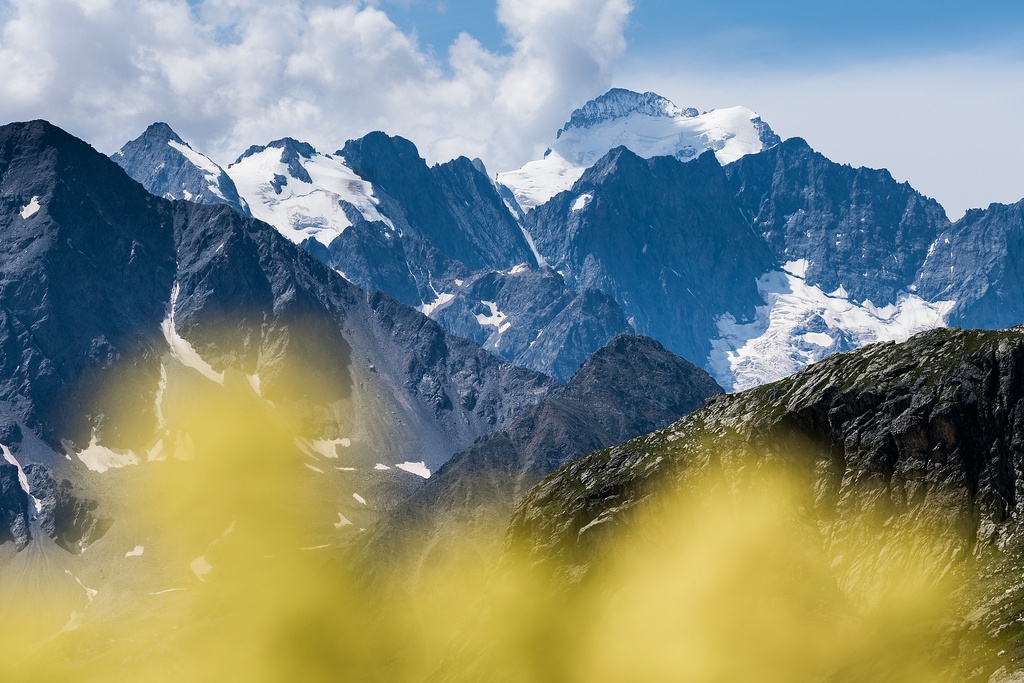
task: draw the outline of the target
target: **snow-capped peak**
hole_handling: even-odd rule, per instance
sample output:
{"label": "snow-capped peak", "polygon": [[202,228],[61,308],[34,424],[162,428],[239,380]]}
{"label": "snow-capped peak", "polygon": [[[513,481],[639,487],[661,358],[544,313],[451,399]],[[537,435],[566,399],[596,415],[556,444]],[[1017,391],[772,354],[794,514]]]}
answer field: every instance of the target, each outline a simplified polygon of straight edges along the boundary
{"label": "snow-capped peak", "polygon": [[165,122],[155,122],[149,126],[141,136],[125,144],[112,158],[152,193],[170,199],[180,199],[200,203],[216,204],[223,203],[242,213],[249,213],[248,207],[239,198],[236,190],[222,168],[210,158],[196,151]]}
{"label": "snow-capped peak", "polygon": [[578,128],[590,128],[602,123],[635,115],[672,118],[698,116],[699,112],[694,108],[682,109],[666,98],[652,92],[640,93],[620,88],[613,88],[603,95],[587,103],[573,112],[569,120],[556,134],[556,140],[569,129]]}
{"label": "snow-capped peak", "polygon": [[251,146],[227,171],[241,195],[248,203],[254,216],[270,224],[295,243],[301,243],[311,237],[327,246],[352,223],[347,211],[354,209],[367,220],[381,222],[393,229],[393,223],[379,212],[371,183],[361,178],[338,156],[320,154],[310,144],[285,137],[263,146]]}
{"label": "snow-capped peak", "polygon": [[585,170],[615,147],[624,146],[641,157],[672,156],[684,161],[695,158],[705,151],[713,150],[721,163],[729,163],[747,154],[759,152],[780,142],[779,138],[755,112],[744,107],[734,107],[699,113],[696,109],[679,107],[666,98],[651,92],[639,93],[622,89],[613,89],[573,112],[569,120],[559,131],[544,158],[529,163],[517,170],[499,174],[498,180],[512,191],[521,207],[527,210],[544,203],[559,192],[569,190]]}
{"label": "snow-capped peak", "polygon": [[258,154],[272,148],[283,150],[283,156],[289,159],[295,157],[310,159],[319,154],[314,147],[308,143],[300,141],[289,137],[285,137],[271,142],[264,146],[256,145],[250,146],[233,164],[237,164],[248,157]]}

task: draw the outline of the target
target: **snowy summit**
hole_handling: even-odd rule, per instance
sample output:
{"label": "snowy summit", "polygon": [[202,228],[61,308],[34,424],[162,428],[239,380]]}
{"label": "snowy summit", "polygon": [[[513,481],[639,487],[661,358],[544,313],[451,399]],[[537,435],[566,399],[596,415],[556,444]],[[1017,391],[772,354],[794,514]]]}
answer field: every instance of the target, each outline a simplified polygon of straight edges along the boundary
{"label": "snowy summit", "polygon": [[713,150],[721,163],[728,163],[748,154],[759,152],[780,142],[779,138],[755,112],[744,107],[734,107],[701,113],[692,108],[683,109],[661,96],[651,92],[641,93],[617,88],[611,90],[574,111],[569,120],[557,133],[554,141],[543,158],[528,163],[520,169],[499,174],[498,181],[512,191],[521,207],[528,210],[546,202],[557,193],[569,190],[585,170],[615,147],[624,146],[641,157],[672,156],[684,161],[695,158],[707,150]]}

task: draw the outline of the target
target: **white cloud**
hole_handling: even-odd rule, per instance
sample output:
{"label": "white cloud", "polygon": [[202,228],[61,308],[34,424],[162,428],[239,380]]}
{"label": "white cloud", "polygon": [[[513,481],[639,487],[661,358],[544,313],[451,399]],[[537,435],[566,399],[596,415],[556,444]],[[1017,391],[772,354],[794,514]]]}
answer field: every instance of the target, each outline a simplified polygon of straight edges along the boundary
{"label": "white cloud", "polygon": [[0,61],[7,72],[0,84],[0,120],[47,118],[110,152],[155,120],[166,120],[195,145],[224,163],[249,145],[288,135],[304,139],[329,152],[349,139],[377,129],[411,138],[429,160],[442,160],[458,154],[482,156],[495,170],[515,166],[534,156],[575,106],[605,90],[625,49],[624,36],[632,0],[497,0],[497,16],[507,33],[508,51],[493,54],[469,35],[459,36],[442,64],[394,24],[384,12],[368,2],[258,2],[254,0],[204,0],[191,7],[185,0],[10,0],[0,34]]}
{"label": "white cloud", "polygon": [[1013,203],[1024,196],[1024,127],[1020,126],[1020,112],[1024,110],[1024,90],[1014,85],[1024,82],[1024,61],[1011,52],[991,51],[984,53],[927,55],[862,63],[765,70],[746,67],[715,67],[689,68],[676,62],[671,68],[650,62],[625,64],[620,77],[635,88],[655,89],[682,106],[709,108],[741,104],[755,109],[784,137],[803,136],[811,146],[835,161],[855,165],[889,169],[897,180],[906,181],[920,191],[939,200],[953,220],[970,207],[985,207],[992,202]]}

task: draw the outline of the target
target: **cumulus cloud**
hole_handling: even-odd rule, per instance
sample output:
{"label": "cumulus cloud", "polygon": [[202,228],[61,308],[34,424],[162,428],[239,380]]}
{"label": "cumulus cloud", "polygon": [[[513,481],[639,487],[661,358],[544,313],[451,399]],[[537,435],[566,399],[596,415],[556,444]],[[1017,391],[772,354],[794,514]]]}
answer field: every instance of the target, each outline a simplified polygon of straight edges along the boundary
{"label": "cumulus cloud", "polygon": [[0,120],[48,118],[109,153],[155,120],[165,120],[199,148],[226,163],[248,145],[287,135],[304,139],[329,152],[349,139],[379,129],[411,138],[430,161],[443,160],[459,154],[483,157],[495,171],[516,166],[535,156],[572,108],[606,89],[623,54],[632,0],[497,0],[497,17],[506,33],[507,50],[493,53],[470,35],[460,35],[442,59],[432,55],[371,2],[262,2],[251,0],[17,0],[0,1],[0,61],[6,68],[0,87]]}

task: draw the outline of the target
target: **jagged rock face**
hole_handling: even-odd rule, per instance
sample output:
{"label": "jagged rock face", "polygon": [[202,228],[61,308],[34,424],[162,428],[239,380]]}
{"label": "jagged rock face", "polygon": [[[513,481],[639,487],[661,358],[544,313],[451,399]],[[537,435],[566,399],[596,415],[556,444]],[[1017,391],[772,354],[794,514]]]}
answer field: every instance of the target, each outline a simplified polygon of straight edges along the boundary
{"label": "jagged rock face", "polygon": [[657,338],[676,354],[700,362],[708,357],[712,339],[717,336],[716,318],[729,311],[739,319],[754,317],[754,307],[763,303],[756,286],[757,278],[774,267],[775,259],[759,236],[753,233],[735,205],[724,171],[710,152],[685,165],[667,156],[644,160],[624,148],[616,149],[587,171],[572,189],[529,213],[526,225],[549,264],[564,275],[567,283],[575,289],[593,288],[606,292],[616,300],[637,332]]}
{"label": "jagged rock face", "polygon": [[99,513],[99,502],[86,496],[68,479],[57,480],[49,469],[37,464],[28,464],[25,470],[33,495],[39,502],[37,520],[42,531],[69,552],[77,553],[105,534],[113,521]]}
{"label": "jagged rock face", "polygon": [[588,290],[578,293],[568,288],[559,274],[549,269],[536,270],[523,267],[504,272],[486,271],[478,273],[454,288],[455,297],[431,315],[448,330],[476,342],[497,355],[519,365],[540,370],[562,381],[568,381],[579,368],[582,361],[618,334],[631,333],[632,329],[617,303],[603,292]]}
{"label": "jagged rock face", "polygon": [[971,210],[961,219],[938,235],[917,277],[917,287],[922,296],[933,299],[951,299],[957,302],[949,320],[951,324],[967,327],[998,329],[1021,323],[1024,319],[1024,201],[1011,205],[993,204],[986,210]]}
{"label": "jagged rock face", "polygon": [[[399,556],[413,563],[454,561],[457,555],[469,550],[487,558],[497,547],[514,505],[539,479],[581,455],[664,425],[699,407],[722,390],[706,372],[672,354],[653,339],[621,334],[587,360],[568,384],[537,405],[526,410],[503,429],[485,437],[455,457],[405,501],[360,538],[361,560],[372,562]],[[472,539],[472,548],[467,548],[467,539]]]}
{"label": "jagged rock face", "polygon": [[[488,177],[485,169],[462,156],[447,162],[431,167],[431,175],[446,201],[456,222],[469,236],[475,250],[481,254],[481,259],[486,266],[498,270],[507,269],[520,264],[538,265],[518,224],[500,197],[494,184]],[[442,242],[439,247],[454,258],[461,260],[457,254],[450,252]],[[468,266],[472,267],[472,261],[463,261]]]}
{"label": "jagged rock face", "polygon": [[19,550],[26,548],[30,540],[29,521],[29,499],[19,481],[17,466],[5,463],[0,463],[0,543],[12,541]]}
{"label": "jagged rock face", "polygon": [[241,199],[235,186],[224,170],[211,160],[195,151],[166,124],[158,122],[153,124],[138,138],[129,142],[111,157],[132,177],[143,185],[152,194],[169,199],[179,199],[206,204],[225,204],[242,213],[248,214],[249,210],[245,201]]}
{"label": "jagged rock face", "polygon": [[804,278],[829,293],[842,286],[857,301],[870,300],[877,305],[895,302],[899,293],[909,291],[937,235],[950,226],[941,205],[917,192],[908,183],[897,183],[887,171],[852,167],[834,163],[812,149],[797,137],[758,154],[745,156],[724,169],[746,220],[763,236],[779,263],[804,259],[809,262]]}
{"label": "jagged rock face", "polygon": [[416,307],[436,299],[438,293],[446,290],[455,279],[468,279],[472,271],[460,262],[452,259],[428,242],[414,235],[398,235],[379,222],[368,221],[358,215],[353,215],[352,224],[326,248],[312,242],[305,243],[304,247],[355,284],[365,289],[382,291],[410,306]]}
{"label": "jagged rock face", "polygon": [[[1024,453],[1024,402],[1020,390],[1024,379],[1024,329],[1003,332],[940,330],[926,332],[903,344],[880,344],[833,356],[785,380],[719,399],[671,427],[573,463],[536,488],[517,512],[511,533],[529,539],[540,560],[559,562],[574,555],[581,547],[575,540],[578,531],[613,504],[625,510],[651,492],[648,486],[654,480],[673,477],[716,458],[715,448],[734,449],[736,443],[768,454],[788,446],[795,438],[811,446],[799,457],[806,457],[808,468],[822,473],[817,501],[819,518],[842,521],[844,514],[867,504],[877,505],[890,515],[941,515],[955,522],[945,541],[969,551],[976,540],[989,542],[993,530],[1021,512],[1018,466]],[[989,538],[979,538],[979,529],[989,529]]]}
{"label": "jagged rock face", "polygon": [[[16,453],[30,480],[46,491],[40,525],[68,549],[83,546],[102,533],[104,511],[59,482],[102,481],[104,465],[91,473],[76,456],[94,441],[101,447],[131,450],[139,463],[154,440],[168,372],[200,392],[215,395],[247,375],[254,394],[279,406],[297,406],[305,436],[313,439],[345,437],[366,458],[425,461],[430,469],[550,393],[558,384],[542,374],[508,365],[468,341],[448,336],[435,322],[384,295],[361,291],[265,224],[223,206],[168,201],[150,195],[108,158],[44,121],[0,127],[0,293],[5,305],[0,320],[0,415],[33,442]],[[14,535],[14,517],[6,529]]]}
{"label": "jagged rock face", "polygon": [[693,108],[681,109],[669,100],[652,92],[639,93],[619,88],[613,88],[603,95],[588,102],[582,107],[573,112],[569,120],[555,135],[558,139],[564,131],[574,128],[587,128],[613,119],[622,118],[634,114],[652,117],[681,117],[692,118],[698,116],[699,112]]}
{"label": "jagged rock face", "polygon": [[450,258],[473,270],[484,268],[502,269],[521,263],[534,263],[526,240],[489,179],[463,157],[429,169],[412,143],[399,137],[390,137],[382,133],[372,133],[361,139],[350,141],[338,153],[360,177],[370,182],[381,194],[381,211],[392,219],[401,232],[419,236]]}
{"label": "jagged rock face", "polygon": [[[929,528],[935,539],[923,549],[939,576],[955,570],[971,557],[982,569],[970,587],[967,627],[1000,637],[1007,663],[1022,654],[1020,631],[1011,626],[1024,597],[1011,576],[1019,576],[1022,539],[1019,529],[1024,505],[1020,494],[1024,473],[1024,328],[1000,332],[937,330],[920,334],[904,344],[881,344],[828,358],[783,381],[717,399],[668,428],[573,462],[537,486],[515,511],[507,540],[509,551],[521,552],[563,588],[581,580],[601,564],[606,540],[617,534],[629,534],[634,512],[656,506],[666,491],[686,491],[696,473],[728,462],[758,467],[759,462],[784,462],[806,474],[812,515],[824,546],[863,530],[863,519],[886,520],[866,529],[883,543],[897,538],[902,530]],[[985,681],[991,670],[970,674]]]}
{"label": "jagged rock face", "polygon": [[659,429],[673,414],[684,415],[702,406],[706,400],[723,392],[708,374],[692,364],[668,352],[661,344],[650,338],[619,335],[590,357],[558,395],[563,400],[574,401],[589,407],[592,416],[614,441],[623,441],[635,435]]}
{"label": "jagged rock face", "polygon": [[[0,282],[4,310],[0,316],[0,399],[17,417],[51,443],[59,443],[57,435],[89,440],[80,406],[88,405],[108,372],[134,372],[137,364],[152,360],[174,272],[173,237],[166,204],[129,180],[117,166],[84,143],[42,121],[0,127]],[[125,421],[151,425],[153,418],[125,403]]]}

